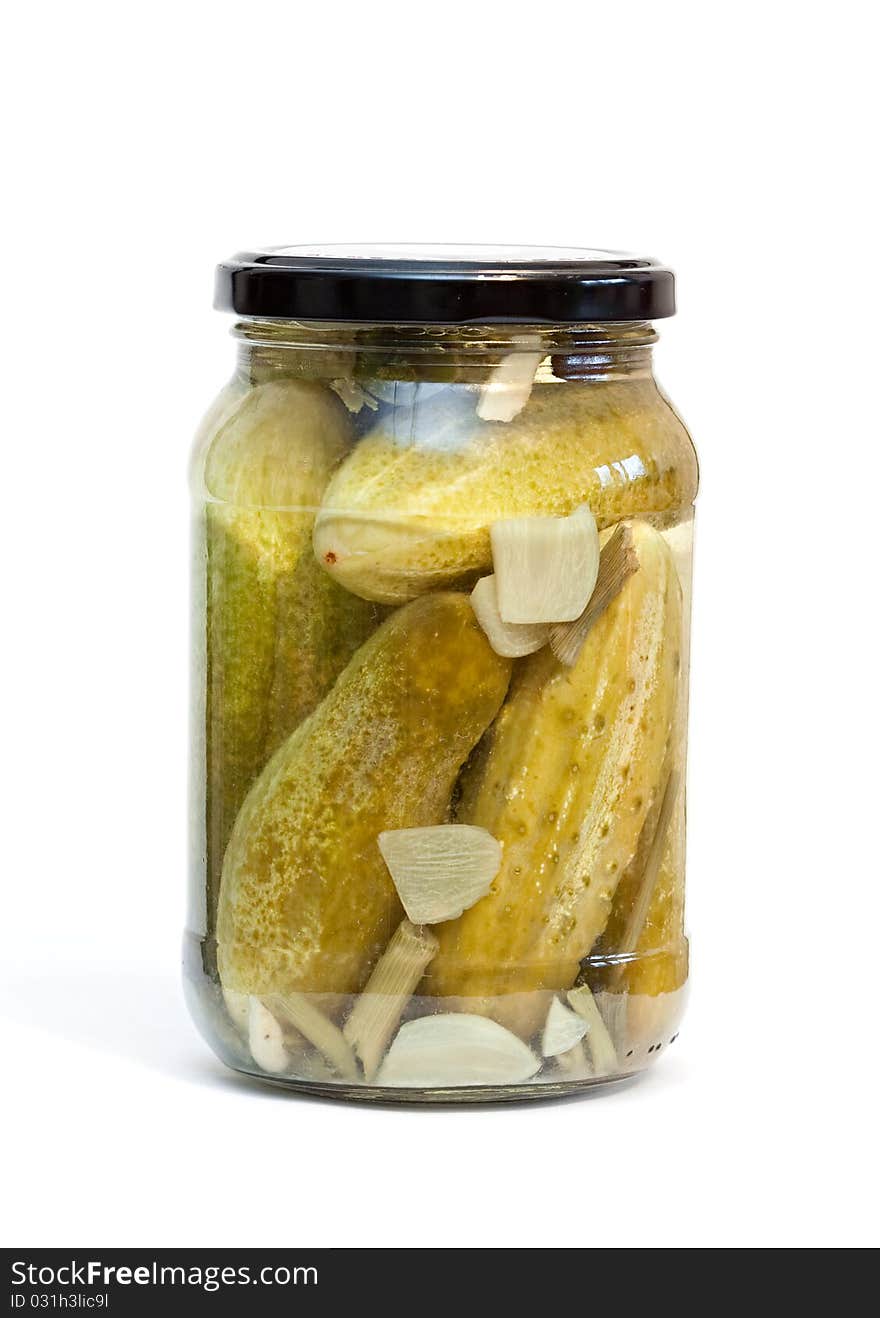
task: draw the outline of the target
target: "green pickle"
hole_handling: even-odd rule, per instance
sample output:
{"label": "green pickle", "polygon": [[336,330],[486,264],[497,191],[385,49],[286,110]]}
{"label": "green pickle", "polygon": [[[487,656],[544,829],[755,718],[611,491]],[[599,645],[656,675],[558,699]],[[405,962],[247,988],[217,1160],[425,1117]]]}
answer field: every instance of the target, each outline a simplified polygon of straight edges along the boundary
{"label": "green pickle", "polygon": [[347,993],[359,989],[404,913],[376,842],[382,830],[444,822],[459,769],[499,709],[507,689],[511,663],[492,652],[464,595],[442,592],[395,612],[357,653],[325,700],[279,749],[249,793],[233,831],[224,863],[218,915],[218,955],[223,986],[246,994]]}
{"label": "green pickle", "polygon": [[677,417],[651,380],[622,384],[556,383],[535,385],[523,410],[510,423],[481,422],[475,413],[476,393],[455,387],[417,407],[414,416],[390,414],[380,419],[336,472],[327,489],[315,529],[315,550],[329,572],[351,592],[391,604],[491,571],[490,526],[495,520],[526,515],[564,515],[587,503],[601,528],[628,516],[667,512],[688,504],[695,494],[697,474],[692,444]]}
{"label": "green pickle", "polygon": [[315,510],[332,471],[350,447],[349,416],[333,394],[310,382],[283,381],[263,384],[249,390],[235,383],[223,394],[207,418],[197,459],[206,498],[203,521],[206,610],[206,682],[205,737],[207,909],[208,939],[212,936],[223,854],[244,796],[272,753],[318,703],[357,648],[379,622],[380,611],[337,586],[318,566],[310,549]]}
{"label": "green pickle", "polygon": [[[668,1038],[680,1019],[689,964],[689,949],[684,927],[685,814],[679,774],[671,781],[676,794],[669,823],[659,838],[649,832],[647,843],[620,881],[606,926],[582,970],[581,981],[589,983],[595,994],[603,994],[627,1049],[643,1052],[660,1038]],[[643,904],[646,909],[633,938],[629,938],[634,915]],[[657,847],[657,870],[651,865],[650,852]],[[649,894],[644,892],[645,883],[651,884]],[[625,958],[618,957],[626,944]],[[656,817],[648,823],[656,827]]]}
{"label": "green pickle", "polygon": [[467,1000],[466,1010],[483,1010],[527,1036],[535,1027],[542,1002],[534,990],[571,988],[581,963],[608,922],[617,885],[634,858],[650,811],[656,804],[673,732],[681,627],[680,591],[672,559],[661,535],[643,522],[632,526],[640,566],[589,633],[574,667],[566,669],[546,647],[520,663],[507,704],[463,777],[456,820],[485,827],[504,844],[503,863],[489,894],[459,918],[439,927],[440,950],[429,971],[429,992],[439,996],[453,995]]}

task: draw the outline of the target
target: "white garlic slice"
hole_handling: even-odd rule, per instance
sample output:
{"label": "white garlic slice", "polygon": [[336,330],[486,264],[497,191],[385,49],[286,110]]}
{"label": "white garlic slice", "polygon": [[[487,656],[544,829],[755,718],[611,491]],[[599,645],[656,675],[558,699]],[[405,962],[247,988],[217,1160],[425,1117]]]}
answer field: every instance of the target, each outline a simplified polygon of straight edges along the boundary
{"label": "white garlic slice", "polygon": [[264,1071],[270,1073],[279,1073],[288,1069],[290,1059],[284,1041],[282,1027],[278,1021],[257,997],[251,995],[249,1002],[248,1040],[250,1051],[254,1061]]}
{"label": "white garlic slice", "polygon": [[589,986],[584,985],[567,992],[568,1003],[587,1024],[586,1040],[596,1076],[613,1074],[619,1068],[615,1045]]}
{"label": "white garlic slice", "polygon": [[555,1057],[568,1052],[583,1039],[588,1030],[587,1022],[576,1013],[567,1008],[555,995],[548,1012],[541,1040],[541,1050],[544,1057]]}
{"label": "white garlic slice", "polygon": [[581,615],[595,588],[599,567],[600,545],[595,519],[588,508],[583,507],[566,517],[526,517],[506,519],[491,524],[490,533],[499,612],[504,622],[519,624],[555,623],[572,621]]}
{"label": "white garlic slice", "polygon": [[471,593],[470,600],[476,617],[496,654],[506,657],[521,657],[535,652],[547,643],[549,636],[549,624],[511,624],[504,621],[499,612],[495,576],[491,575],[479,580]]}
{"label": "white garlic slice", "polygon": [[415,1019],[403,1025],[394,1040],[377,1077],[378,1085],[402,1087],[456,1087],[470,1085],[503,1085],[526,1081],[539,1070],[540,1062],[521,1039],[489,1018],[465,1013],[447,1013]]}
{"label": "white garlic slice", "polygon": [[409,919],[415,924],[431,924],[456,918],[486,894],[501,865],[501,845],[486,829],[470,825],[444,824],[440,825],[383,831],[378,836],[378,845]]}
{"label": "white garlic slice", "polygon": [[342,377],[330,381],[330,387],[337,395],[351,414],[358,414],[366,405],[371,411],[376,411],[379,405],[378,401],[368,393],[356,382],[349,378]]}
{"label": "white garlic slice", "polygon": [[[485,421],[510,422],[522,411],[529,399],[537,371],[544,354],[540,351],[521,351],[506,354],[493,370],[481,390],[476,411],[479,418]],[[540,345],[539,336],[529,336],[518,340],[522,348],[536,347]]]}

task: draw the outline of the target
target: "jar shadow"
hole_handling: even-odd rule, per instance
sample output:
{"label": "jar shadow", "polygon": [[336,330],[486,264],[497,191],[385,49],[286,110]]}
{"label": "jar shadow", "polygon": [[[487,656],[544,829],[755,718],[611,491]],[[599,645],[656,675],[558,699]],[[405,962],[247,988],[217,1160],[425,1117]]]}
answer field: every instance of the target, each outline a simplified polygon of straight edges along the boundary
{"label": "jar shadow", "polygon": [[62,973],[9,972],[0,983],[0,1017],[21,1026],[37,1029],[76,1045],[139,1063],[154,1071],[190,1082],[208,1084],[223,1079],[225,1069],[209,1052],[189,1022],[178,978],[153,971],[97,966],[93,968],[71,967]]}

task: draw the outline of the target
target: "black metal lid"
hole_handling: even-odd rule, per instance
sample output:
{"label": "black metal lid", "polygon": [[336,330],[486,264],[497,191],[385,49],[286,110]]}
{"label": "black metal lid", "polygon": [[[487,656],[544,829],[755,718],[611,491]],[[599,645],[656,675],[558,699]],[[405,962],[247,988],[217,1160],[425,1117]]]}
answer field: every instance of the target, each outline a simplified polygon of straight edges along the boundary
{"label": "black metal lid", "polygon": [[400,324],[556,323],[651,320],[674,315],[674,274],[652,259],[618,252],[578,248],[369,244],[360,245],[290,246],[240,253],[217,267],[214,306],[246,317]]}

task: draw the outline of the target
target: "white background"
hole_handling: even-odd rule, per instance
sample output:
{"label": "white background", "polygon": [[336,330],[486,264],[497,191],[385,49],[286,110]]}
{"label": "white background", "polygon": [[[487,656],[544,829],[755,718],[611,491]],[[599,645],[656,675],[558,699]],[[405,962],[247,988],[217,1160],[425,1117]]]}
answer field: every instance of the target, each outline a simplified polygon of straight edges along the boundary
{"label": "white background", "polygon": [[[876,69],[866,4],[496,3],[19,5],[4,40],[3,366],[2,931],[4,1245],[851,1245],[876,1243],[878,779],[877,356]],[[227,321],[210,310],[213,263],[241,247],[269,243],[387,239],[604,245],[656,254],[679,272],[679,318],[663,324],[657,371],[691,426],[702,458],[694,629],[689,871],[693,967],[691,1008],[679,1043],[642,1084],[592,1100],[492,1111],[370,1111],[266,1093],[223,1071],[187,1022],[179,991],[178,952],[184,905],[187,680],[187,444],[198,417],[232,364]]]}

